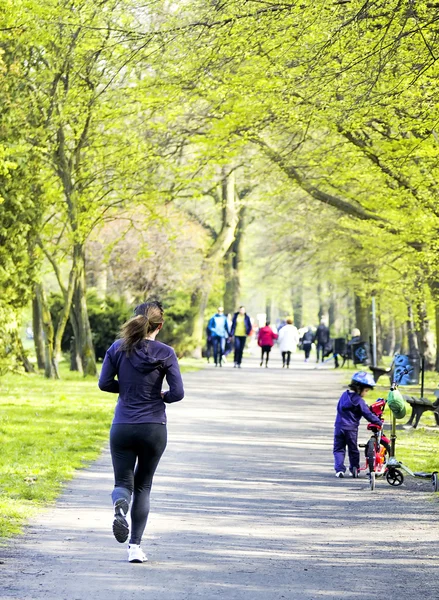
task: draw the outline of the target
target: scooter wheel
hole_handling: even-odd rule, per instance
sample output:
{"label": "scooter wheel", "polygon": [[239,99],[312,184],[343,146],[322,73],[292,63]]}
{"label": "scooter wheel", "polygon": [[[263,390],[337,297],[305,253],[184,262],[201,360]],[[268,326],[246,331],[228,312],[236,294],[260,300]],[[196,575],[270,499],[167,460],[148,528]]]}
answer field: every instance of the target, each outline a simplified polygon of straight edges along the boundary
{"label": "scooter wheel", "polygon": [[435,471],[432,475],[432,480],[431,478],[433,492],[438,492],[439,490],[439,474],[436,472]]}
{"label": "scooter wheel", "polygon": [[376,486],[376,476],[375,472],[370,472],[369,475],[369,479],[370,487],[371,491],[374,491]]}
{"label": "scooter wheel", "polygon": [[402,485],[404,481],[404,476],[402,472],[398,469],[392,468],[387,471],[386,478],[387,482],[392,486],[397,486],[395,487]]}
{"label": "scooter wheel", "polygon": [[354,478],[358,478],[359,476],[359,471],[357,467],[354,467],[352,470],[352,477]]}

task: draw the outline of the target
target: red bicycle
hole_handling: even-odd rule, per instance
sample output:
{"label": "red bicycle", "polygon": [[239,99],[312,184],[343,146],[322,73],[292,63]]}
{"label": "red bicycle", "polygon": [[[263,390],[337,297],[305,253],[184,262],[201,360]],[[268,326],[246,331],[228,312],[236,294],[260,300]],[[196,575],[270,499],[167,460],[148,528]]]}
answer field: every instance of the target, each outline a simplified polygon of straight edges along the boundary
{"label": "red bicycle", "polygon": [[[385,476],[391,485],[399,485],[389,481],[389,477],[394,478],[399,478],[398,474],[392,472],[389,476],[389,471],[387,467],[387,461],[390,451],[390,441],[383,433],[383,426],[384,422],[383,415],[386,404],[386,400],[381,398],[368,407],[381,421],[381,426],[370,423],[367,426],[367,430],[371,432],[371,436],[366,444],[360,444],[359,447],[365,449],[365,465],[358,470],[354,468],[353,473],[354,478],[358,477],[361,471],[367,471],[371,490],[375,490],[376,478]],[[401,484],[404,478],[401,472],[402,479]]]}

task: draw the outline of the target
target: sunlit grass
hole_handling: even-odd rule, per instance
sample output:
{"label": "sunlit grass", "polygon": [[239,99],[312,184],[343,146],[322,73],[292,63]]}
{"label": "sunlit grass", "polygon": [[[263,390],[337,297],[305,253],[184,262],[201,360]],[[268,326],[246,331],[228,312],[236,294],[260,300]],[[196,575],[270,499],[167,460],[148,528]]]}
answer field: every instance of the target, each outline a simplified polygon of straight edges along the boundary
{"label": "sunlit grass", "polygon": [[[41,374],[27,375],[8,375],[0,379],[0,537],[6,537],[19,533],[24,522],[38,508],[54,500],[59,494],[64,483],[72,477],[75,470],[88,464],[97,457],[106,443],[117,396],[99,391],[96,378],[84,378],[76,373],[70,373],[64,363],[61,368],[63,380],[57,381],[47,380]],[[182,371],[194,370],[200,366],[196,361],[184,360],[181,365]]]}

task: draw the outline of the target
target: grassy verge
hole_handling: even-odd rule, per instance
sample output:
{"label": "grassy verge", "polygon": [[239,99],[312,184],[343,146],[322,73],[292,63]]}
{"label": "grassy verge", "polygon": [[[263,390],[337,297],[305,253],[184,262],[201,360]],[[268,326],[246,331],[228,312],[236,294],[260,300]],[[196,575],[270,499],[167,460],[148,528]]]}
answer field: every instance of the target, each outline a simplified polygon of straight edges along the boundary
{"label": "grassy verge", "polygon": [[[54,500],[59,494],[64,483],[73,477],[75,469],[83,467],[97,458],[107,440],[115,404],[116,396],[99,391],[95,378],[84,378],[75,373],[71,373],[62,365],[62,381],[46,380],[42,375],[8,375],[0,379],[0,539],[19,533],[24,522],[40,507]],[[193,371],[200,368],[200,362],[185,358],[181,363],[182,372]]]}
{"label": "grassy verge", "polygon": [[[432,412],[427,412],[422,416],[418,429],[397,430],[396,456],[414,471],[439,471],[439,429],[436,425]],[[425,389],[424,396],[433,402],[436,398],[433,394],[434,390],[438,389],[439,373],[429,372],[425,374]],[[382,377],[376,389],[368,394],[366,400],[369,405],[380,397],[386,397],[389,389],[387,378]],[[416,386],[405,386],[400,388],[401,393],[420,397],[420,385]],[[407,404],[407,414],[405,418],[397,421],[398,425],[406,423],[411,415],[411,407]],[[365,425],[360,425],[359,440],[368,438]],[[390,424],[391,420],[390,410],[386,407],[385,416],[385,422]],[[349,368],[346,372],[346,383],[355,371]]]}

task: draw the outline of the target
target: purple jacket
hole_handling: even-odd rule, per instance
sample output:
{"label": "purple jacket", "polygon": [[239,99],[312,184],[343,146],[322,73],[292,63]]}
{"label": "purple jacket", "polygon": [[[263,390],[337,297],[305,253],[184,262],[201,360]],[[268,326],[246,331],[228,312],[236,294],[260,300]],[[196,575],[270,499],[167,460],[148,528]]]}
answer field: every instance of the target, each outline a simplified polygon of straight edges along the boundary
{"label": "purple jacket", "polygon": [[[129,354],[119,350],[122,340],[117,340],[106,352],[98,384],[101,390],[119,394],[114,417],[113,423],[166,423],[165,403],[179,402],[184,396],[183,384],[176,355],[172,348],[158,341],[152,340],[144,340]],[[163,380],[165,376],[170,389],[161,396]]]}
{"label": "purple jacket", "polygon": [[352,391],[348,390],[343,393],[337,405],[337,414],[335,424],[335,428],[339,430],[357,430],[361,419],[363,417],[370,422],[381,426],[381,421],[369,408],[361,396]]}

